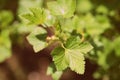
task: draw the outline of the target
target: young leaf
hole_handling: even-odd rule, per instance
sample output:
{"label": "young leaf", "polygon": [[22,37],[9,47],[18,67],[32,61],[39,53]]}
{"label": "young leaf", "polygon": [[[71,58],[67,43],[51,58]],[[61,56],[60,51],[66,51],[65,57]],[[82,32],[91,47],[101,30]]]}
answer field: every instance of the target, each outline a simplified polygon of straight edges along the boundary
{"label": "young leaf", "polygon": [[66,18],[68,18],[72,16],[73,16],[76,6],[76,0],[56,0],[58,1],[53,1],[48,3],[48,7],[52,14],[57,16],[61,16],[60,15]]}
{"label": "young leaf", "polygon": [[68,62],[66,58],[65,51],[62,47],[59,47],[55,48],[52,52],[53,60],[56,66],[57,70],[63,70],[67,68],[68,66]]}
{"label": "young leaf", "polygon": [[37,8],[30,8],[30,13],[28,13],[20,15],[21,17],[27,19],[30,25],[31,24],[38,24],[36,25],[40,24],[43,24],[46,20],[46,14],[44,10],[45,9]]}
{"label": "young leaf", "polygon": [[65,45],[67,49],[66,52],[66,54],[69,60],[68,59],[69,63],[69,67],[72,68],[70,69],[80,74],[83,74],[84,72],[84,68],[85,64],[84,66],[85,63],[84,58],[84,54],[82,53],[86,53],[90,51],[93,47],[88,43],[82,43],[80,42],[80,38],[78,37],[70,37],[67,41]]}
{"label": "young leaf", "polygon": [[70,32],[70,33],[75,29],[75,25],[73,23],[73,19],[64,19],[66,20],[62,20],[61,23],[61,29],[65,32]]}
{"label": "young leaf", "polygon": [[70,37],[67,41],[65,45],[66,48],[73,49],[80,49],[80,52],[85,53],[89,52],[92,48],[93,48],[91,44],[87,42],[81,43],[79,37],[72,36],[74,37]]}
{"label": "young leaf", "polygon": [[29,42],[33,47],[34,51],[37,52],[43,49],[48,45],[45,41],[47,36],[47,32],[42,28],[41,27],[37,27],[33,30],[32,34],[31,32],[30,34],[27,38]]}
{"label": "young leaf", "polygon": [[53,26],[55,24],[56,18],[51,14],[49,10],[45,10],[46,15],[46,19],[45,23],[49,28],[49,26]]}
{"label": "young leaf", "polygon": [[88,53],[93,47],[90,43],[86,42],[85,42],[79,46],[80,49],[82,53]]}
{"label": "young leaf", "polygon": [[35,7],[42,7],[43,3],[43,0],[20,0],[19,3],[18,13],[21,13],[29,11],[28,10],[28,8]]}
{"label": "young leaf", "polygon": [[56,48],[52,51],[53,60],[56,65],[57,70],[63,70],[67,68],[68,67],[70,67],[70,69],[80,74],[83,74],[84,72],[84,67],[85,69],[84,65],[85,67],[84,54],[82,53],[86,53],[89,52],[92,48],[92,46],[91,45],[86,43],[87,44],[81,44],[80,39],[79,37],[70,37],[67,41],[64,47],[60,47]]}
{"label": "young leaf", "polygon": [[67,58],[69,62],[69,65],[70,69],[74,71],[79,74],[83,74],[85,69],[85,65],[84,56],[79,50],[75,49],[67,49],[65,52]]}

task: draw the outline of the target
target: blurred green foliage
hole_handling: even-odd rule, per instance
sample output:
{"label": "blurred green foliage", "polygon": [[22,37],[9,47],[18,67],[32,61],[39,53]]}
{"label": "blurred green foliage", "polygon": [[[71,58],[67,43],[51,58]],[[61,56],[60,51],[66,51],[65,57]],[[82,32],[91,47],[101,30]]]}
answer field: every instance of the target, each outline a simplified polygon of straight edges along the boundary
{"label": "blurred green foliage", "polygon": [[9,11],[0,11],[0,62],[3,62],[5,59],[10,57],[11,55],[11,43],[9,35],[10,35],[10,29],[9,31],[10,27],[11,26],[9,26],[13,19],[13,16],[11,12]]}
{"label": "blurred green foliage", "polygon": [[[67,40],[70,36],[69,32],[73,34],[71,35],[76,35],[84,37],[83,41],[88,41],[92,44],[94,48],[90,53],[85,55],[86,58],[98,65],[98,69],[93,75],[96,80],[103,79],[105,75],[106,76],[111,80],[119,80],[120,72],[120,32],[119,28],[120,18],[119,10],[120,6],[120,1],[118,0],[98,0],[100,1],[92,0],[75,0],[77,4],[72,4],[72,0],[64,0],[68,2],[67,6],[63,0],[58,0],[57,2],[52,0],[19,0],[19,6],[17,10],[18,12],[16,13],[20,14],[26,12],[25,15],[27,14],[26,19],[29,19],[23,21],[17,18],[17,20],[13,21],[14,17],[13,18],[13,13],[7,10],[1,10],[0,11],[0,62],[2,62],[8,58],[12,55],[11,50],[11,45],[13,41],[11,40],[16,40],[15,37],[20,37],[24,34],[32,31],[38,26],[34,24],[38,23],[41,24],[45,26],[49,26],[53,25],[56,26],[56,30],[55,34],[61,38],[65,38],[62,40]],[[41,35],[46,32],[44,32],[41,28],[40,33],[38,32],[34,35],[31,33],[28,37],[29,42],[34,46],[35,44],[36,46],[36,52],[42,49],[47,46],[45,44],[44,46],[44,41],[41,41],[37,39],[35,35],[39,34]],[[55,72],[51,70],[51,67],[48,74],[50,74],[55,78],[53,79],[58,80],[59,76],[61,76],[62,72]],[[30,13],[29,8],[36,8],[34,7],[41,8],[47,8],[47,10],[37,10],[40,11],[35,10],[31,10],[31,12]],[[1,9],[5,6],[6,0],[0,0],[0,9]],[[32,20],[36,22],[37,23],[30,25],[27,25],[23,23],[25,22],[29,22],[27,21]],[[43,14],[43,11],[45,11],[46,20],[44,16],[40,21],[40,23],[39,23],[39,18],[41,18],[41,14]],[[43,44],[42,48],[41,45],[37,45],[38,43]],[[62,19],[61,16],[62,16],[68,19]],[[34,13],[34,17],[30,18],[31,14],[33,16]],[[63,30],[63,33],[58,31]],[[57,21],[56,19],[54,16],[57,16]],[[48,4],[48,6],[47,6],[43,4]],[[14,37],[10,37],[11,34]],[[17,38],[18,42],[20,38]],[[58,24],[58,21],[60,25],[55,25]],[[63,27],[59,28],[61,27],[59,26],[65,26]],[[53,38],[53,40],[55,39],[57,38]],[[53,2],[48,2],[51,1]],[[57,35],[60,34],[62,35]],[[30,42],[33,41],[35,42]]]}

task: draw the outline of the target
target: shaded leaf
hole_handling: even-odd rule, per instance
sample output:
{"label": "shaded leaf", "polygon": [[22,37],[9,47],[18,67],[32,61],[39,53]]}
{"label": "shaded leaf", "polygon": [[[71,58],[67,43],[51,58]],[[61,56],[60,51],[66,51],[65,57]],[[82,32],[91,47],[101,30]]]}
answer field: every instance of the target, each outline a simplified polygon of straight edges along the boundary
{"label": "shaded leaf", "polygon": [[47,32],[42,28],[41,27],[37,27],[32,31],[34,32],[30,33],[30,36],[29,34],[27,38],[29,42],[33,47],[34,51],[37,52],[43,49],[48,45],[47,42],[45,42],[47,36]]}
{"label": "shaded leaf", "polygon": [[53,60],[56,66],[57,70],[63,70],[67,68],[68,67],[68,63],[66,58],[65,51],[62,47],[59,47],[55,48],[52,52]]}

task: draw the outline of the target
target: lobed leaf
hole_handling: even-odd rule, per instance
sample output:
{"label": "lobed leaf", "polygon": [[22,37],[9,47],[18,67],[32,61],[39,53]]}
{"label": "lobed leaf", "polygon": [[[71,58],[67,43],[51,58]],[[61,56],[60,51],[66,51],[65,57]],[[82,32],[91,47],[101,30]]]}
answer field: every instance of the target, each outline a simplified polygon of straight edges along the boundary
{"label": "lobed leaf", "polygon": [[53,60],[56,66],[57,70],[63,70],[67,68],[68,66],[68,62],[66,58],[65,51],[62,47],[59,47],[55,48],[52,52]]}
{"label": "lobed leaf", "polygon": [[67,68],[68,67],[70,67],[70,69],[78,73],[79,74],[83,74],[84,72],[85,67],[84,54],[82,53],[86,53],[89,52],[92,48],[92,46],[91,45],[87,43],[83,44],[81,44],[80,39],[79,37],[70,37],[67,41],[64,47],[59,47],[55,48],[52,52],[53,60],[56,66],[57,70],[63,70]]}
{"label": "lobed leaf", "polygon": [[47,44],[48,45],[46,41],[47,33],[44,29],[40,27],[36,27],[33,31],[33,32],[29,34],[27,38],[29,42],[33,47],[34,51],[37,52],[45,48],[46,46],[47,48]]}
{"label": "lobed leaf", "polygon": [[22,18],[26,19],[29,23],[30,24],[38,24],[36,25],[43,24],[46,20],[46,14],[44,10],[45,9],[37,8],[30,8],[30,11],[31,12],[20,15]]}

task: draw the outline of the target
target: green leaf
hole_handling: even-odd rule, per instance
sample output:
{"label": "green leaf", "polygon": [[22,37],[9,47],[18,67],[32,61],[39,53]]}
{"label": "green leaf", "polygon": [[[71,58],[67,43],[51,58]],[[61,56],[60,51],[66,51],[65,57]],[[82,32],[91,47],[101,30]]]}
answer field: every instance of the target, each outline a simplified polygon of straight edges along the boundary
{"label": "green leaf", "polygon": [[38,25],[39,24],[43,24],[46,20],[46,14],[44,10],[45,9],[37,8],[30,8],[30,13],[25,13],[20,15],[20,16],[23,20],[26,19],[27,20],[29,24],[34,24]]}
{"label": "green leaf", "polygon": [[47,69],[47,73],[45,74],[49,75],[53,74],[53,68],[49,66]]}
{"label": "green leaf", "polygon": [[61,25],[61,29],[65,32],[70,32],[71,33],[75,28],[73,24],[73,19],[64,19],[66,20],[61,20],[61,24],[59,25]]}
{"label": "green leaf", "polygon": [[92,48],[93,48],[91,44],[87,42],[82,43],[80,42],[81,40],[79,38],[79,37],[72,36],[74,37],[70,37],[67,41],[65,47],[69,49],[78,49],[79,50],[80,48],[80,52],[85,53],[89,52]]}
{"label": "green leaf", "polygon": [[2,30],[4,31],[0,32],[0,62],[2,62],[8,58],[11,57],[11,43],[9,35],[9,31],[7,30]]}
{"label": "green leaf", "polygon": [[61,71],[57,71],[53,74],[52,75],[53,80],[59,80],[63,72]]}
{"label": "green leaf", "polygon": [[109,14],[107,13],[109,12],[106,6],[102,5],[100,5],[96,10],[97,13]]}
{"label": "green leaf", "polygon": [[[70,37],[67,41],[65,45],[66,46],[60,47],[55,48],[52,52],[53,60],[56,66],[57,70],[63,70],[67,68],[68,67],[70,67],[70,69],[78,73],[79,74],[83,74],[84,72],[85,67],[84,54],[85,53],[89,52],[92,48],[92,47],[91,45],[86,43],[84,44],[83,45],[80,41],[80,38],[78,37]],[[91,49],[88,49],[89,48]]]}
{"label": "green leaf", "polygon": [[88,12],[93,9],[93,4],[89,1],[91,0],[77,0],[77,12],[78,12],[82,13],[80,12],[84,13]]}
{"label": "green leaf", "polygon": [[86,53],[90,51],[93,47],[88,43],[81,43],[79,37],[70,37],[67,41],[65,47],[66,45],[67,51],[66,49],[66,54],[69,60],[68,59],[69,63],[69,67],[72,68],[70,69],[80,74],[83,74],[84,72],[85,64],[84,66],[85,63],[84,58],[84,54],[82,53]]}
{"label": "green leaf", "polygon": [[5,27],[9,25],[12,21],[13,20],[13,16],[12,12],[8,11],[0,11],[0,27]]}
{"label": "green leaf", "polygon": [[18,13],[21,13],[29,11],[28,9],[32,7],[42,7],[43,3],[44,0],[20,0],[19,3]]}
{"label": "green leaf", "polygon": [[6,48],[5,46],[0,45],[0,63],[9,58],[9,56],[10,58],[12,54],[11,53],[11,49],[10,48]]}
{"label": "green leaf", "polygon": [[55,63],[57,70],[63,70],[67,68],[68,66],[68,61],[67,61],[64,48],[60,47],[58,47],[54,49],[51,54],[52,54],[54,63]]}
{"label": "green leaf", "polygon": [[120,37],[117,37],[114,41],[114,47],[116,55],[120,57]]}
{"label": "green leaf", "polygon": [[83,74],[84,72],[85,66],[84,55],[79,51],[81,50],[73,49],[70,50],[68,49],[65,51],[66,57],[67,58],[69,62],[69,66],[71,70],[75,71],[76,73]]}
{"label": "green leaf", "polygon": [[78,36],[76,37],[77,36],[73,36],[69,38],[68,39],[65,45],[65,47],[68,49],[79,49],[79,48],[81,41],[79,37]]}
{"label": "green leaf", "polygon": [[54,80],[59,80],[63,72],[61,71],[54,71],[53,67],[51,67],[49,66],[47,70],[47,75],[51,75],[53,79]]}
{"label": "green leaf", "polygon": [[110,54],[113,50],[113,44],[110,43],[112,42],[108,39],[104,38],[102,38],[102,42],[104,47],[102,51],[98,51],[97,53],[98,57],[97,61],[98,59],[98,64],[104,69],[106,70],[110,67],[107,61],[107,59]]}
{"label": "green leaf", "polygon": [[46,48],[48,44],[44,41],[46,41],[47,33],[44,29],[40,27],[36,27],[33,31],[31,34],[30,32],[30,34],[27,38],[29,42],[33,47],[34,51],[37,52],[45,48],[45,46]]}
{"label": "green leaf", "polygon": [[66,18],[68,18],[72,16],[73,16],[76,6],[76,0],[58,0],[56,1],[52,1],[48,3],[48,8],[51,12],[53,15],[58,16],[62,16]]}
{"label": "green leaf", "polygon": [[53,26],[55,24],[56,18],[51,14],[49,10],[45,10],[47,20],[46,20],[45,24],[49,27],[49,26]]}
{"label": "green leaf", "polygon": [[79,46],[81,52],[84,53],[88,53],[91,49],[92,51],[93,47],[90,43],[86,42],[85,42]]}
{"label": "green leaf", "polygon": [[103,33],[106,29],[110,28],[111,25],[109,20],[107,16],[101,15],[99,15],[95,16],[90,13],[89,13],[84,16],[82,16],[78,19],[79,23],[78,25],[80,26],[77,26],[77,30],[80,31],[82,28],[84,30],[85,29],[88,34],[95,37],[98,36]]}

